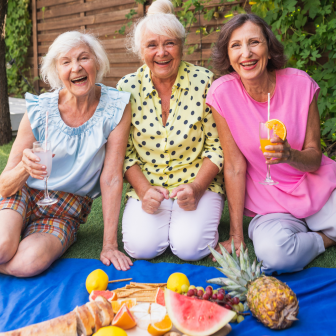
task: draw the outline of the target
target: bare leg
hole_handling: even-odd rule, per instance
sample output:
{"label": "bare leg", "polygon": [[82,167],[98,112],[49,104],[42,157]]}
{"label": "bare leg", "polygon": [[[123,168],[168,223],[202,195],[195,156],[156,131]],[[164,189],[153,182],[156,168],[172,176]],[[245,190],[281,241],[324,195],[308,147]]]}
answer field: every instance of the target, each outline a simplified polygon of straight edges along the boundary
{"label": "bare leg", "polygon": [[322,237],[324,244],[325,248],[326,248],[336,245],[336,242],[325,235],[324,233],[320,232],[315,232],[318,234]]}
{"label": "bare leg", "polygon": [[8,209],[0,210],[0,265],[7,262],[12,259],[16,252],[20,241],[20,237],[23,224],[23,219],[21,215],[17,212],[13,210]]}
{"label": "bare leg", "polygon": [[51,234],[43,233],[35,233],[22,240],[18,247],[17,251],[13,258],[8,262],[0,265],[0,273],[11,275],[18,277],[30,277],[39,274],[49,267],[52,263],[62,255],[62,250],[63,248],[60,240]]}

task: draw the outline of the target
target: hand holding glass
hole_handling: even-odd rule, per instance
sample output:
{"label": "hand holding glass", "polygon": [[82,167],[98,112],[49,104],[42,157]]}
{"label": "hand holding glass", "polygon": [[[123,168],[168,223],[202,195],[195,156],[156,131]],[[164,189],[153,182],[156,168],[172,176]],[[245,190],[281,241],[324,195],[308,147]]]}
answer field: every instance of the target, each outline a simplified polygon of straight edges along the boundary
{"label": "hand holding glass", "polygon": [[[273,137],[273,130],[269,130],[265,123],[260,122],[259,125],[259,134],[261,149],[263,153],[268,152],[268,153],[272,153],[276,152],[274,151],[265,150],[265,147],[269,145],[273,145],[275,144],[271,142],[271,138]],[[265,185],[275,185],[279,182],[272,180],[270,173],[270,166],[271,165],[267,164],[267,170],[266,179],[263,181],[258,183]]]}
{"label": "hand holding glass", "polygon": [[44,199],[41,200],[36,203],[40,206],[46,206],[54,204],[57,202],[57,199],[50,198],[48,192],[47,182],[51,172],[52,166],[52,156],[51,145],[49,141],[45,142],[39,141],[33,143],[33,153],[40,158],[40,162],[39,160],[38,164],[44,165],[46,168],[47,173],[44,177],[45,185],[45,192]]}

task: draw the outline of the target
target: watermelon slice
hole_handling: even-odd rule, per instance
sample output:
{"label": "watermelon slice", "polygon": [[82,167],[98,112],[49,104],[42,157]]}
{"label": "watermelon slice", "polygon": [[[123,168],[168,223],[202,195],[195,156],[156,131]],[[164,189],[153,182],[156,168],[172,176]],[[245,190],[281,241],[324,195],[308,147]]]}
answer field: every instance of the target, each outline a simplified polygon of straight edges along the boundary
{"label": "watermelon slice", "polygon": [[216,332],[225,326],[235,315],[235,313],[220,306],[215,303],[209,301],[196,299],[181,295],[165,288],[165,302],[169,317],[177,329],[184,334],[196,336],[207,336]]}
{"label": "watermelon slice", "polygon": [[93,290],[90,295],[89,298],[89,299],[91,302],[95,301],[95,299],[99,296],[101,296],[107,299],[109,302],[117,300],[117,294],[114,292],[107,290],[103,291],[97,290]]}
{"label": "watermelon slice", "polygon": [[160,305],[165,306],[165,296],[164,291],[160,288],[158,288],[155,299],[155,303],[160,304]]}

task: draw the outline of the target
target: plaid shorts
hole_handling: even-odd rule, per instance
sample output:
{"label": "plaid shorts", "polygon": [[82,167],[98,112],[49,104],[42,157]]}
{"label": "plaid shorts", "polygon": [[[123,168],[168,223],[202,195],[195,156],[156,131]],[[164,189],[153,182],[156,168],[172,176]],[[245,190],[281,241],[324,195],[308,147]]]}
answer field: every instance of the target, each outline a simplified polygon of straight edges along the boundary
{"label": "plaid shorts", "polygon": [[23,217],[22,239],[35,233],[48,233],[53,235],[60,239],[63,247],[63,252],[75,242],[77,238],[77,232],[80,225],[85,223],[90,212],[93,200],[89,196],[84,197],[73,194],[60,191],[49,191],[50,197],[59,200],[54,205],[41,207],[37,205],[37,201],[44,198],[44,191],[31,188],[25,184],[22,189],[12,196],[7,198],[0,198],[0,210],[9,209],[16,211]]}

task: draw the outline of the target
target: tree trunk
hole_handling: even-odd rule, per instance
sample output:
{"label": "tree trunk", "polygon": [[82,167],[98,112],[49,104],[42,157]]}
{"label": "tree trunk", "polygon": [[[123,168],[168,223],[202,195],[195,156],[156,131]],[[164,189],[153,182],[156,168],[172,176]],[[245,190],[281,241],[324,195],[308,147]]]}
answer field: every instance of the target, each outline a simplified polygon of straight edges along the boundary
{"label": "tree trunk", "polygon": [[12,137],[12,133],[10,117],[8,98],[8,92],[6,70],[6,62],[5,57],[6,53],[5,38],[5,28],[7,9],[8,0],[0,0],[0,145],[6,144],[11,141]]}

